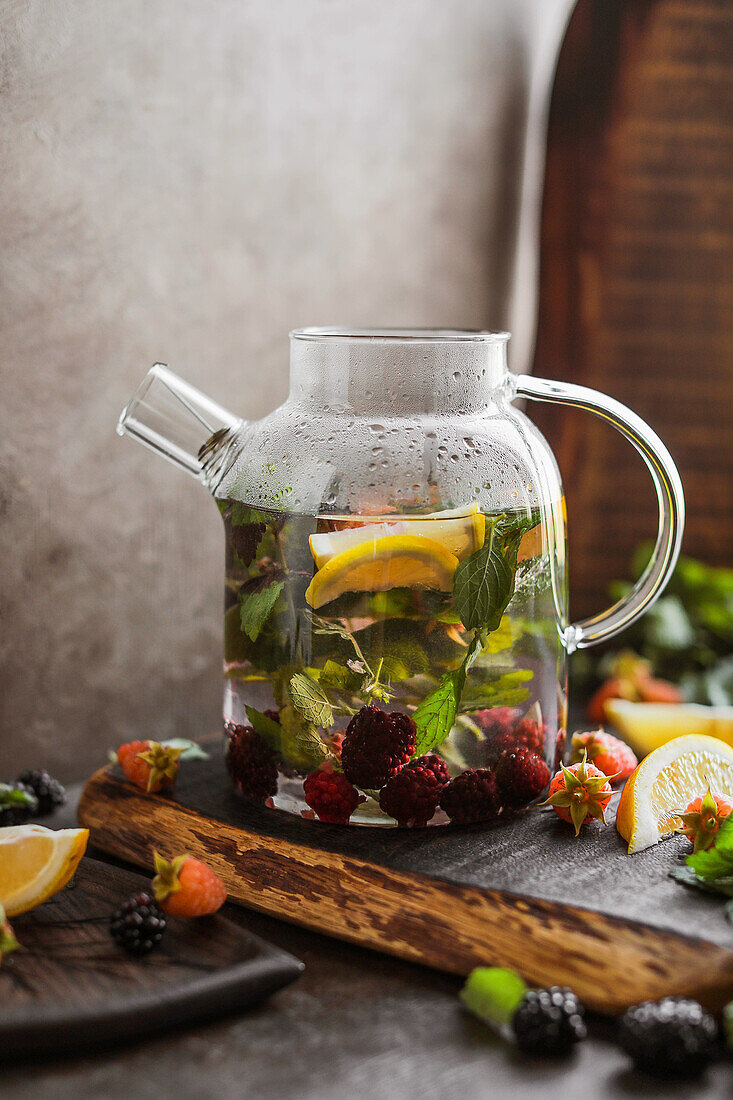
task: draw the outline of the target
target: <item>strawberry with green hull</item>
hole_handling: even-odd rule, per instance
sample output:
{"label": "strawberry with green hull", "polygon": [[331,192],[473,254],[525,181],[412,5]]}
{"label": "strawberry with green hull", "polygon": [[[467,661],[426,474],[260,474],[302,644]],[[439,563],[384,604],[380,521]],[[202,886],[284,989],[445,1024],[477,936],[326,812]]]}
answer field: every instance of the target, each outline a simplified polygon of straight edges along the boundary
{"label": "strawberry with green hull", "polygon": [[582,825],[587,824],[595,818],[605,825],[605,812],[613,792],[609,780],[615,777],[609,777],[588,761],[585,752],[581,761],[566,768],[563,764],[551,782],[549,796],[542,805],[551,805],[561,819],[573,824],[577,836]]}
{"label": "strawberry with green hull", "polygon": [[574,734],[572,740],[571,763],[581,762],[584,752],[592,764],[607,776],[613,777],[614,781],[625,780],[634,770],[638,763],[637,757],[626,743],[601,729]]}
{"label": "strawberry with green hull", "polygon": [[221,878],[203,862],[187,854],[180,855],[167,862],[158,852],[153,852],[156,872],[152,885],[155,901],[169,916],[195,917],[213,914],[225,903],[227,895],[226,888]]}
{"label": "strawberry with green hull", "polygon": [[694,853],[708,850],[714,845],[722,824],[733,810],[733,800],[721,795],[713,795],[708,787],[706,794],[693,800],[681,815],[682,824],[681,831],[693,844]]}
{"label": "strawberry with green hull", "polygon": [[174,784],[178,775],[179,758],[184,750],[163,745],[151,740],[130,742],[119,747],[117,751],[117,759],[126,778],[135,785],[149,793],[155,793],[171,788]]}

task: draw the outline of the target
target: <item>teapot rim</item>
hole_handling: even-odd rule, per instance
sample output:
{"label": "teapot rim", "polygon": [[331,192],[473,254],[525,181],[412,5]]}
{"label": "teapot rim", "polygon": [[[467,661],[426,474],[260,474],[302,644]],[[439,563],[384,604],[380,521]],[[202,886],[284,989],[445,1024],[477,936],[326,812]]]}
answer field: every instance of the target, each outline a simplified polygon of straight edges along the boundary
{"label": "teapot rim", "polygon": [[473,330],[469,329],[393,328],[384,327],[372,328],[325,326],[310,326],[292,330],[289,334],[291,340],[318,342],[332,340],[347,342],[388,343],[451,343],[460,342],[483,343],[506,343],[512,336],[506,331]]}

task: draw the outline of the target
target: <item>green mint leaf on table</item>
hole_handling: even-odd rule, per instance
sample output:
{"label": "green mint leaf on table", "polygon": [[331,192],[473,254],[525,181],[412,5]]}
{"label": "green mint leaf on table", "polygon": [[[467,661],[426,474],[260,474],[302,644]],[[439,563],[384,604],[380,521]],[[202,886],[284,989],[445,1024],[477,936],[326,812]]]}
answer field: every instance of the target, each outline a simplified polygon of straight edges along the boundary
{"label": "green mint leaf on table", "polygon": [[692,869],[686,866],[674,867],[668,875],[683,885],[694,888],[706,893],[733,897],[733,876],[725,879],[707,881],[698,877]]}
{"label": "green mint leaf on table", "polygon": [[165,747],[182,750],[179,759],[181,761],[198,759],[205,760],[210,758],[210,754],[203,749],[193,740],[182,738],[171,738],[161,742]]}
{"label": "green mint leaf on table", "polygon": [[499,529],[499,517],[495,517],[490,523],[483,547],[459,564],[455,572],[453,591],[455,608],[466,629],[483,628],[494,632],[499,626],[504,612],[512,597],[514,590],[518,548],[521,534],[515,532],[505,536]]}
{"label": "green mint leaf on table", "polygon": [[305,722],[316,727],[330,727],[334,720],[333,711],[328,699],[317,683],[308,676],[302,673],[297,673],[291,677],[289,684],[289,695],[293,706]]}
{"label": "green mint leaf on table", "polygon": [[516,1010],[526,993],[528,987],[522,978],[513,970],[502,968],[483,967],[472,970],[459,996],[466,1008],[483,1021],[492,1025],[498,1030],[505,1028],[510,1022]]}
{"label": "green mint leaf on table", "polygon": [[23,790],[18,789],[8,784],[0,783],[0,807],[27,807],[36,808],[36,800],[34,795]]}
{"label": "green mint leaf on table", "polygon": [[270,570],[251,578],[242,585],[239,594],[241,628],[253,642],[256,641],[262,629],[270,615],[284,587],[285,581],[280,567],[272,567]]}
{"label": "green mint leaf on table", "polygon": [[274,753],[280,754],[282,747],[282,726],[277,722],[262,712],[250,706],[245,706],[245,710],[251,726]]}

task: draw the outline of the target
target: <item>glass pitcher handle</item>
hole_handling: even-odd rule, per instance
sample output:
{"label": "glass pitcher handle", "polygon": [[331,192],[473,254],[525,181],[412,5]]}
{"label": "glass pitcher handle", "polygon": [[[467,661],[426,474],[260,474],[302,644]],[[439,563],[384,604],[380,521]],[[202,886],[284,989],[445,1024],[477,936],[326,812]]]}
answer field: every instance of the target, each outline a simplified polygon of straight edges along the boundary
{"label": "glass pitcher handle", "polygon": [[538,401],[568,405],[590,411],[617,429],[640,453],[650,472],[656,491],[659,509],[659,525],[655,546],[647,567],[631,591],[606,611],[568,626],[563,630],[567,652],[594,645],[619,633],[640,617],[654,602],[666,586],[678,558],[684,527],[685,507],[683,490],[678,471],[667,449],[655,432],[638,416],[624,405],[602,393],[583,386],[522,375],[515,376],[516,390],[515,395]]}

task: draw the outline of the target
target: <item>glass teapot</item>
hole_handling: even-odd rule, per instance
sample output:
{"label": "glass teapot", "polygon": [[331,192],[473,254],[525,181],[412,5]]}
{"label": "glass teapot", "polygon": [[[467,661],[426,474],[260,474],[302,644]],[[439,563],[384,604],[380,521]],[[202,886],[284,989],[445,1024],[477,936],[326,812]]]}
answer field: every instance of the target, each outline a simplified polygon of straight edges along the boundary
{"label": "glass teapot", "polygon": [[[228,768],[235,786],[245,797],[278,809],[332,823],[413,826],[490,821],[518,811],[542,797],[564,748],[567,702],[566,656],[615,635],[639,617],[661,593],[678,557],[684,518],[683,490],[673,460],[656,434],[631,411],[605,395],[583,387],[509,373],[506,360],[507,333],[432,330],[394,331],[308,328],[291,332],[290,393],[284,404],[256,423],[239,419],[158,364],[152,368],[121,416],[117,427],[199,479],[213,495],[225,525],[224,706]],[[659,530],[651,561],[631,592],[607,611],[581,622],[568,622],[564,496],[558,468],[546,440],[513,401],[520,397],[587,408],[617,428],[641,453],[653,478],[659,501]]]}

